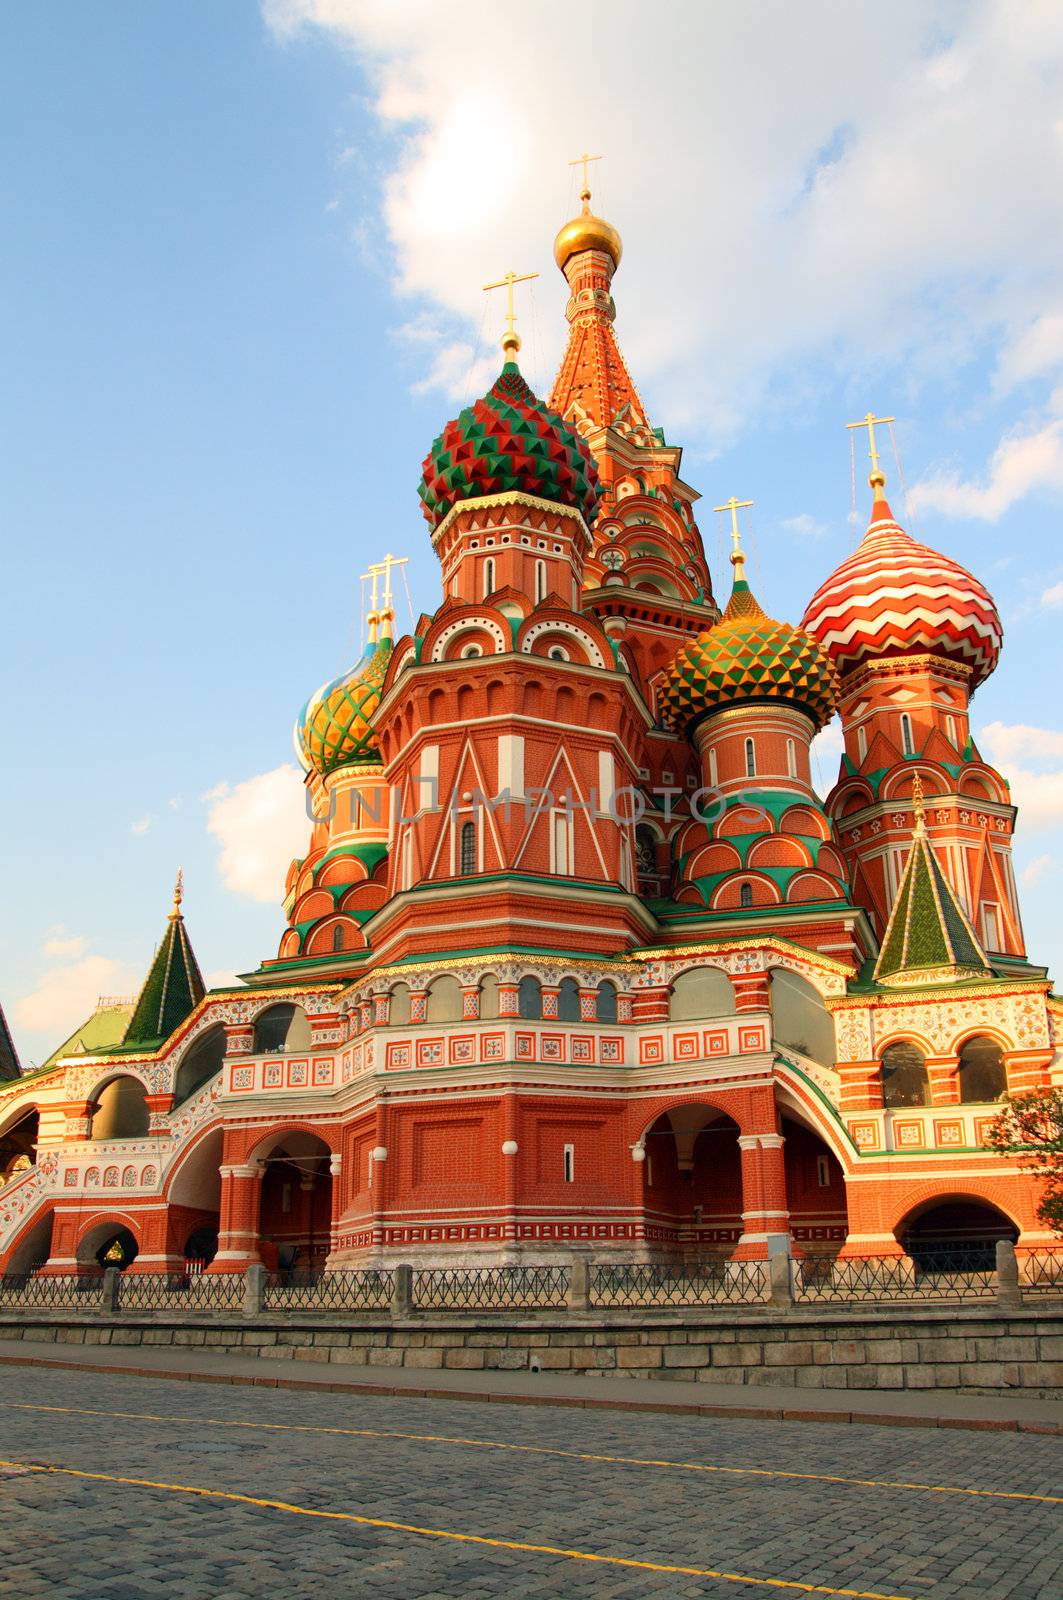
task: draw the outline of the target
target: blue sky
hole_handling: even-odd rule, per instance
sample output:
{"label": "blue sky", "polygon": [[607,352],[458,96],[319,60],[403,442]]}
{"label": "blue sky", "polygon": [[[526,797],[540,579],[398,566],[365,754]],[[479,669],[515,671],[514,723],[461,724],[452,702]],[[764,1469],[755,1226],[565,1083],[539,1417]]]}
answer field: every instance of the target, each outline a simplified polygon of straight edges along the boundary
{"label": "blue sky", "polygon": [[[522,303],[526,373],[547,388],[563,341],[565,288],[550,259],[551,238],[576,201],[570,155],[600,148],[595,201],[624,234],[625,257],[615,284],[620,338],[652,418],[686,448],[685,473],[710,507],[733,493],[752,499],[750,576],[765,605],[790,619],[854,541],[847,421],[873,407],[893,414],[913,511],[888,458],[895,510],[912,532],[967,563],[994,592],[1006,623],[1003,662],[975,699],[973,721],[1024,807],[1017,850],[1030,955],[1058,966],[1063,949],[1053,910],[1063,879],[1063,718],[1057,689],[1063,609],[1063,19],[1055,6],[810,5],[752,26],[747,7],[672,3],[636,60],[623,42],[640,9],[592,2],[564,29],[565,9],[546,0],[541,40],[483,38],[469,7],[418,0],[386,7],[349,0],[249,0],[221,7],[9,7],[0,20],[0,130],[5,148],[0,499],[6,598],[0,653],[10,757],[0,807],[5,893],[0,911],[0,994],[26,1062],[43,1058],[102,993],[135,989],[162,928],[175,869],[185,867],[189,932],[208,975],[247,970],[277,948],[284,866],[301,832],[289,730],[305,696],[358,649],[359,574],[387,549],[407,556],[415,610],[438,602],[438,573],[415,497],[420,460],[441,423],[490,379],[497,322],[479,287],[511,266],[542,273]],[[718,588],[726,589],[723,543],[708,508],[700,518]],[[858,512],[866,517],[865,471],[858,462]]]}

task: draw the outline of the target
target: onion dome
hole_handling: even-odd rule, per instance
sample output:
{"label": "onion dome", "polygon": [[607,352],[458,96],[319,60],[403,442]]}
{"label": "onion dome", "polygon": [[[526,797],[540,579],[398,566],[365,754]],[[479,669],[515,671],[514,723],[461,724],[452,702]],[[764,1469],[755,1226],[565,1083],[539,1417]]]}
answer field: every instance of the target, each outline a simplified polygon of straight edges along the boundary
{"label": "onion dome", "polygon": [[[600,488],[595,462],[579,433],[538,399],[521,374],[515,361],[507,359],[497,380],[484,397],[462,411],[435,440],[423,464],[419,493],[425,517],[433,531],[455,505],[473,498],[517,492],[576,508],[590,525],[596,513]],[[506,348],[515,348],[514,334]]]}
{"label": "onion dome", "polygon": [[[344,674],[319,688],[304,706],[295,725],[294,738],[296,753],[304,768],[325,777],[340,767],[353,764],[380,763],[381,756],[370,721],[380,702],[383,682],[393,650],[388,614],[384,613],[385,636],[370,642],[359,661]],[[371,621],[371,632],[376,632],[374,617]]]}
{"label": "onion dome", "polygon": [[835,710],[837,678],[828,656],[804,629],[768,618],[753,595],[744,577],[744,557],[737,547],[731,558],[735,568],[735,581],[729,603],[719,623],[683,645],[672,662],[658,698],[666,720],[687,733],[711,711],[739,702],[770,700],[785,701],[805,711],[819,729],[826,725]]}
{"label": "onion dome", "polygon": [[995,669],[1002,643],[1002,627],[994,601],[983,585],[959,563],[910,537],[895,520],[884,493],[885,476],[877,470],[870,475],[874,499],[868,531],[856,551],[826,579],[811,600],[801,621],[829,653],[842,676],[867,659],[929,652],[963,663],[972,669],[972,690]]}
{"label": "onion dome", "polygon": [[611,224],[590,212],[590,190],[585,186],[581,193],[581,211],[579,215],[564,225],[556,236],[554,250],[556,265],[563,271],[568,260],[572,255],[589,250],[602,251],[611,257],[614,269],[619,265],[622,253],[622,241],[618,232]]}

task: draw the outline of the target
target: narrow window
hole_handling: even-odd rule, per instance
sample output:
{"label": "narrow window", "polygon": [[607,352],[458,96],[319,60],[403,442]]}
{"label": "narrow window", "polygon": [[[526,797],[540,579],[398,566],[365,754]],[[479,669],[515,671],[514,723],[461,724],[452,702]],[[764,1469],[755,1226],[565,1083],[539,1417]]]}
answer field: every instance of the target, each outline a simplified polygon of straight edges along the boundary
{"label": "narrow window", "polygon": [[740,887],[740,908],[751,908],[753,904],[753,894],[752,885],[748,883],[743,883]]}
{"label": "narrow window", "polygon": [[830,1174],[828,1158],[821,1153],[817,1158],[817,1170],[818,1186],[822,1188],[826,1188],[830,1186]]}
{"label": "narrow window", "polygon": [[756,776],[755,744],[752,738],[745,739],[745,770],[747,778]]}
{"label": "narrow window", "polygon": [[477,866],[476,857],[476,831],[474,823],[470,821],[462,825],[460,836],[460,876],[472,876],[476,871]]}
{"label": "narrow window", "polygon": [[796,757],[795,746],[793,739],[786,739],[787,770],[788,776],[792,779],[797,777]]}
{"label": "narrow window", "polygon": [[333,929],[332,938],[332,949],[334,953],[342,952],[344,948],[344,933],[342,925],[336,924]]}
{"label": "narrow window", "polygon": [[857,743],[859,759],[863,762],[867,754],[867,740],[865,728],[861,726],[857,731]]}
{"label": "narrow window", "polygon": [[483,593],[484,599],[495,591],[495,563],[493,558],[487,558],[484,563],[483,572]]}
{"label": "narrow window", "polygon": [[563,1157],[564,1179],[565,1183],[572,1183],[574,1180],[574,1145],[570,1144],[566,1144],[563,1149]]}
{"label": "narrow window", "polygon": [[542,560],[536,560],[535,567],[535,598],[537,604],[546,597],[546,586],[547,580],[546,563]]}
{"label": "narrow window", "polygon": [[647,1186],[652,1187],[653,1183],[653,1177],[652,1156],[647,1155],[645,1163],[646,1175],[646,1180]]}
{"label": "narrow window", "polygon": [[568,817],[562,813],[554,816],[554,872],[558,875],[568,875],[570,871],[570,833]]}
{"label": "narrow window", "polygon": [[710,785],[714,787],[718,785],[718,765],[716,748],[711,748],[709,754],[709,775]]}
{"label": "narrow window", "polygon": [[982,908],[984,941],[987,949],[995,952],[1001,949],[998,908],[994,904],[984,903]]}
{"label": "narrow window", "polygon": [[910,756],[914,753],[913,745],[911,719],[907,713],[901,713],[902,752],[906,756]]}
{"label": "narrow window", "polygon": [[948,737],[953,746],[958,748],[957,743],[957,733],[955,716],[950,715],[946,715],[946,728]]}

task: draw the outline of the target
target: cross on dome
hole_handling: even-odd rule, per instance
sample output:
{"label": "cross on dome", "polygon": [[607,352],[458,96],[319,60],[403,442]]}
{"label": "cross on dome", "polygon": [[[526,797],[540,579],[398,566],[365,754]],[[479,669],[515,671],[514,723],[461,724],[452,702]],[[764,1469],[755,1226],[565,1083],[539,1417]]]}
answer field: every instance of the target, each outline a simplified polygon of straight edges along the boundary
{"label": "cross on dome", "polygon": [[515,318],[513,288],[515,284],[535,279],[540,275],[536,272],[517,274],[511,269],[499,281],[482,286],[485,293],[504,287],[507,291],[506,329],[501,341],[503,352],[507,361],[514,361],[521,347],[521,340],[515,329]]}
{"label": "cross on dome", "polygon": [[866,427],[868,431],[869,443],[869,454],[873,468],[868,480],[872,487],[885,487],[885,476],[880,467],[874,431],[876,425],[888,425],[894,421],[895,417],[875,417],[870,409],[863,419],[846,424],[849,430]]}

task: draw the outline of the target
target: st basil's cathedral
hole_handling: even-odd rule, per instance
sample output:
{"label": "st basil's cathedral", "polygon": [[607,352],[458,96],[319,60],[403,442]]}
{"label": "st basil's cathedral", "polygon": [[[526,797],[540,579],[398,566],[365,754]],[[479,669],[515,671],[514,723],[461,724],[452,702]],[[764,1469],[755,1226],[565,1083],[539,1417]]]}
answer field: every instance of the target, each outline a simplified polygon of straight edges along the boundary
{"label": "st basil's cathedral", "polygon": [[[794,1256],[917,1257],[941,1245],[988,1250],[1002,1237],[1029,1253],[1051,1242],[1037,1218],[1038,1182],[984,1143],[1002,1095],[1063,1081],[1060,1005],[1025,950],[1010,844],[1016,815],[1005,780],[981,758],[968,725],[971,695],[997,665],[1003,637],[994,599],[958,561],[913,540],[893,517],[873,441],[869,528],[855,552],[821,582],[798,625],[767,616],[747,581],[735,499],[729,595],[716,597],[678,447],[649,418],[617,343],[612,287],[622,241],[583,193],[582,211],[557,234],[554,256],[569,289],[567,348],[547,402],[521,376],[512,318],[496,383],[443,429],[423,461],[419,500],[441,571],[441,604],[396,639],[389,556],[361,660],[306,701],[295,729],[313,823],[283,887],[286,926],[277,952],[237,985],[207,993],[185,924],[181,884],[140,995],[102,1003],[43,1070],[0,1084],[0,1268],[92,1272],[103,1259],[148,1272],[266,1266],[313,1271],[384,1261],[708,1260]],[[824,801],[812,786],[810,742],[837,712],[845,739],[837,780]]]}

